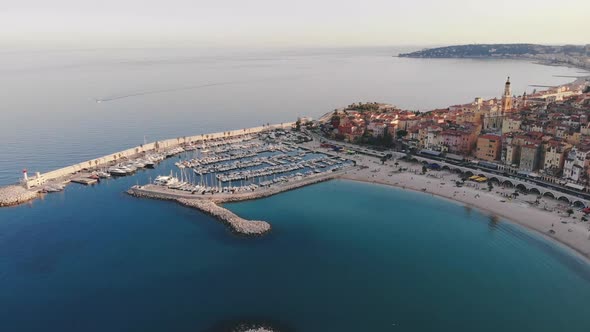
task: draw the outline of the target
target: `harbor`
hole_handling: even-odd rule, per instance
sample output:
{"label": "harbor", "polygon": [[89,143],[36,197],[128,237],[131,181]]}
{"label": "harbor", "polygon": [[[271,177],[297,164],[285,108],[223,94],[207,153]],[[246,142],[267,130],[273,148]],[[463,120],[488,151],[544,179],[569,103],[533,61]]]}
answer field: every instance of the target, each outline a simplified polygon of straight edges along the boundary
{"label": "harbor", "polygon": [[151,183],[132,186],[128,192],[132,196],[157,199],[172,200],[184,205],[201,210],[228,225],[234,233],[245,235],[262,235],[270,231],[271,225],[264,221],[252,221],[242,219],[220,205],[224,203],[258,199],[316,183],[326,181],[342,175],[346,171],[354,167],[354,161],[334,155],[330,155],[292,142],[291,133],[281,130],[250,137],[244,140],[218,141],[212,146],[202,145],[193,151],[193,158],[176,162],[177,172],[171,171],[169,175],[160,175]]}
{"label": "harbor", "polygon": [[[222,206],[223,203],[251,200],[266,197],[341,176],[347,171],[355,168],[356,162],[347,155],[327,150],[320,151],[319,144],[306,144],[314,140],[310,133],[292,130],[290,123],[217,134],[200,135],[197,139],[176,139],[177,145],[170,145],[159,142],[153,143],[153,149],[146,150],[145,146],[134,149],[135,153],[122,152],[62,169],[43,174],[37,173],[30,178],[24,169],[21,184],[0,188],[0,206],[10,206],[24,203],[44,195],[63,191],[72,183],[87,186],[99,185],[104,181],[116,181],[117,178],[131,176],[146,169],[160,173],[145,183],[137,183],[126,192],[136,197],[170,200],[201,211],[226,224],[233,233],[248,236],[257,236],[267,234],[273,227],[266,221],[243,219]],[[167,162],[167,167],[159,168],[159,163],[173,157],[179,160]]]}

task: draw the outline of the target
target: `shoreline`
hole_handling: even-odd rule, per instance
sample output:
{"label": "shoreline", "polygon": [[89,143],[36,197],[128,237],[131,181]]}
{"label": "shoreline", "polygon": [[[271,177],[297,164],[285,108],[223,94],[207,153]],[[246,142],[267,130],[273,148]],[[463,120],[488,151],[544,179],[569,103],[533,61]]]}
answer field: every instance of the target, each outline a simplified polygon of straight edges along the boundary
{"label": "shoreline", "polygon": [[485,214],[491,217],[499,217],[507,221],[512,224],[519,226],[530,232],[537,234],[546,240],[572,252],[588,263],[590,263],[590,253],[585,253],[574,247],[562,241],[557,237],[553,237],[513,218],[503,214],[495,212],[485,207],[461,201],[442,195],[424,191],[383,182],[375,182],[366,180],[356,179],[345,177],[341,177],[333,180],[350,181],[374,185],[378,185],[401,190],[407,190],[426,195],[430,194],[438,198],[454,204],[476,209]]}
{"label": "shoreline", "polygon": [[[587,229],[589,222],[582,223],[577,219],[565,216],[560,212],[555,213],[532,206],[526,201],[510,200],[489,191],[468,187],[454,187],[454,180],[437,178],[411,173],[397,173],[395,178],[391,175],[391,179],[383,178],[384,173],[367,174],[367,169],[355,172],[349,172],[339,177],[339,179],[380,185],[432,195],[450,202],[477,209],[485,214],[501,218],[542,236],[542,237],[574,252],[590,264],[590,233]],[[445,174],[444,177],[452,177],[454,174]],[[582,216],[578,213],[574,213],[573,217]],[[388,166],[384,164],[381,168]],[[499,188],[495,190],[505,190]]]}

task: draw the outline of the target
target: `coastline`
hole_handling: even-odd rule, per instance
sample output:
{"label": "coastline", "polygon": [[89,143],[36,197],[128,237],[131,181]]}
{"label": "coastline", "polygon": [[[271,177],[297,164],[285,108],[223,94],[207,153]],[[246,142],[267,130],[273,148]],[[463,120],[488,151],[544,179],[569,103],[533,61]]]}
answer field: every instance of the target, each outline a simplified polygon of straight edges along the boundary
{"label": "coastline", "polygon": [[[533,206],[525,200],[512,200],[496,194],[515,190],[511,189],[498,188],[490,192],[485,188],[465,187],[458,188],[454,186],[454,174],[437,172],[443,178],[437,178],[432,176],[410,173],[396,173],[386,176],[381,172],[371,172],[371,167],[362,170],[350,172],[339,177],[340,179],[388,186],[400,189],[429,194],[448,201],[465,206],[475,208],[493,217],[498,217],[523,227],[578,254],[582,258],[590,263],[590,233],[587,229],[589,222],[583,223],[579,222],[580,212],[576,212],[570,217],[557,209],[552,211],[539,209]],[[389,166],[380,165],[381,169]],[[551,229],[555,233],[549,233]]]}

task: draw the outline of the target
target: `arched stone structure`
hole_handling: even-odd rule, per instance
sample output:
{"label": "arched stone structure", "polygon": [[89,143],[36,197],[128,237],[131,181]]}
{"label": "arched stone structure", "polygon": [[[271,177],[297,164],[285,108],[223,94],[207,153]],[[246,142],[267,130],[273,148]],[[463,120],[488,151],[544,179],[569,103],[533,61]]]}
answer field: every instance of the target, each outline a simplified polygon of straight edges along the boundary
{"label": "arched stone structure", "polygon": [[529,189],[529,193],[539,195],[541,195],[541,191],[537,188],[536,187],[532,187]]}
{"label": "arched stone structure", "polygon": [[573,204],[574,206],[579,208],[583,208],[585,207],[585,203],[579,200],[577,200],[573,202]]}

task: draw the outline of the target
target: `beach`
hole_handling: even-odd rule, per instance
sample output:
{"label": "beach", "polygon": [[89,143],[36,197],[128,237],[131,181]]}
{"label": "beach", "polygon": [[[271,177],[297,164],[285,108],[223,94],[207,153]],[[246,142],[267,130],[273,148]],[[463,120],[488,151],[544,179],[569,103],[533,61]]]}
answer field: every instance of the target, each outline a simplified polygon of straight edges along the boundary
{"label": "beach", "polygon": [[457,187],[455,182],[461,180],[460,175],[446,171],[438,171],[428,170],[426,174],[422,174],[422,164],[410,163],[400,160],[389,160],[383,164],[375,158],[361,155],[355,155],[358,167],[345,173],[339,177],[344,179],[397,187],[406,190],[412,190],[434,195],[479,209],[493,216],[502,218],[526,227],[569,247],[585,257],[590,259],[590,222],[580,221],[584,214],[576,208],[571,216],[567,215],[568,204],[548,197],[541,197],[536,204],[537,196],[533,194],[525,195],[521,194],[513,198],[509,195],[515,192],[515,188],[505,188],[500,185],[494,185],[490,192],[487,184],[465,181],[463,186]]}

